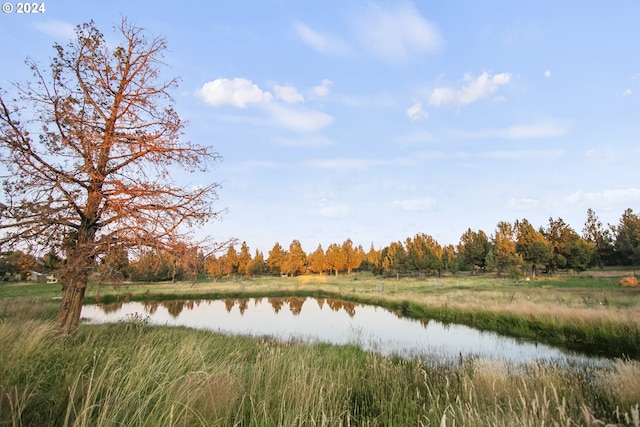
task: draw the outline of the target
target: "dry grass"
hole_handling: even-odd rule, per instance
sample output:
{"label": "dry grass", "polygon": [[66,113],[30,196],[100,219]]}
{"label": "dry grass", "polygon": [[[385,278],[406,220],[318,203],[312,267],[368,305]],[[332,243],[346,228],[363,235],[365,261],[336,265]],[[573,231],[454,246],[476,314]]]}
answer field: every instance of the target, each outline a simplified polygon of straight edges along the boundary
{"label": "dry grass", "polygon": [[285,343],[226,336],[184,329],[144,327],[140,329],[125,329],[123,325],[85,327],[77,338],[62,340],[47,322],[5,322],[0,325],[0,425],[127,426],[167,425],[175,426],[264,425],[364,425],[583,426],[625,425],[639,427],[638,417],[640,362],[620,360],[603,366],[562,366],[537,363],[512,365],[504,362],[469,359],[452,362],[393,359],[347,347]]}

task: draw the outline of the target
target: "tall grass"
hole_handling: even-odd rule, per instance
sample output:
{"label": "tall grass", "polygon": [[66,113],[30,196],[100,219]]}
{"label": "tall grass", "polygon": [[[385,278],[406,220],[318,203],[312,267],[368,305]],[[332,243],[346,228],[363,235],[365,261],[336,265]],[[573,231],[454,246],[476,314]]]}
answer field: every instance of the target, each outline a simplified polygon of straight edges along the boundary
{"label": "tall grass", "polygon": [[640,362],[620,359],[604,366],[562,366],[539,362],[519,365],[472,359],[443,360],[429,357],[406,360],[363,351],[356,347],[298,343],[280,343],[267,338],[234,337],[187,329],[147,326],[143,319],[135,318],[126,323],[113,325],[83,326],[77,336],[64,339],[48,321],[2,321],[0,328],[0,426],[272,426],[334,425],[461,426],[619,425],[639,426],[640,380]]}

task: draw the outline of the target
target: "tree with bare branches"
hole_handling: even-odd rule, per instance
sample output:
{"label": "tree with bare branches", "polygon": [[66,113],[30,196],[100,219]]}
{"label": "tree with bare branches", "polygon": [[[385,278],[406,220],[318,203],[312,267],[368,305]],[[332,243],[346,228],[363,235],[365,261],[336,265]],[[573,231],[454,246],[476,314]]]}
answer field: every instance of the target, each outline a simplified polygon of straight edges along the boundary
{"label": "tree with bare branches", "polygon": [[168,251],[190,240],[189,229],[220,216],[214,209],[219,184],[182,183],[175,179],[177,171],[204,172],[221,157],[210,148],[183,140],[183,123],[174,109],[170,91],[177,86],[177,79],[163,80],[161,76],[162,60],[167,42],[162,38],[148,38],[144,30],[132,25],[124,18],[116,30],[123,42],[114,49],[91,21],[76,28],[76,38],[65,47],[55,44],[55,55],[47,68],[31,60],[26,60],[34,78],[28,82],[14,84],[15,97],[0,92],[0,142],[1,158],[8,173],[3,183],[5,201],[0,206],[0,229],[5,232],[0,238],[1,246],[36,244],[43,248],[56,247],[65,252],[66,262],[58,277],[62,287],[62,300],[56,321],[66,334],[77,330],[88,279],[98,260],[112,249],[155,248]]}

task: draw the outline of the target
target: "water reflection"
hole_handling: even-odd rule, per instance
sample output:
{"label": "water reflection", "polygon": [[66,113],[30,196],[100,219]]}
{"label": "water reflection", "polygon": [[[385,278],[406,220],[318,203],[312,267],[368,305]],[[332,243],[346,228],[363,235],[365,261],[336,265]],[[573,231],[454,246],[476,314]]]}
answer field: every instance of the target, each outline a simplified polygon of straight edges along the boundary
{"label": "water reflection", "polygon": [[455,359],[460,355],[474,355],[485,358],[497,358],[509,361],[558,360],[586,361],[587,357],[544,345],[540,345],[473,329],[462,325],[446,325],[436,321],[427,319],[416,320],[404,318],[400,312],[329,298],[325,299],[293,297],[280,298],[272,297],[265,299],[231,298],[223,300],[170,301],[137,303],[124,303],[84,306],[81,316],[90,323],[116,322],[137,313],[149,316],[150,323],[207,329],[229,333],[259,336],[267,335],[285,340],[292,339],[340,344],[355,343],[366,349],[376,350],[384,354],[398,354],[404,356],[435,354]]}

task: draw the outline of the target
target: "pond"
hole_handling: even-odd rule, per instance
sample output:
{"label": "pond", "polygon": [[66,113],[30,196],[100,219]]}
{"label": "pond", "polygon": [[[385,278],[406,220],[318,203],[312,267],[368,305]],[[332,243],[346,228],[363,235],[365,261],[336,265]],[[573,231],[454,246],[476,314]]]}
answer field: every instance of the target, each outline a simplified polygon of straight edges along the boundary
{"label": "pond", "polygon": [[489,359],[495,358],[513,362],[526,362],[538,360],[565,362],[583,362],[594,360],[584,355],[553,347],[503,336],[490,332],[484,332],[464,325],[446,324],[432,320],[417,320],[405,318],[400,314],[386,309],[333,299],[296,297],[283,298],[279,297],[189,301],[169,301],[149,303],[130,302],[104,305],[88,305],[83,307],[82,318],[86,323],[99,323],[140,320],[156,325],[183,326],[235,334],[276,337],[281,340],[293,340],[339,344],[355,344],[366,350],[373,350],[386,355],[398,355],[404,357],[419,357],[431,355],[454,360],[462,356],[472,356]]}

